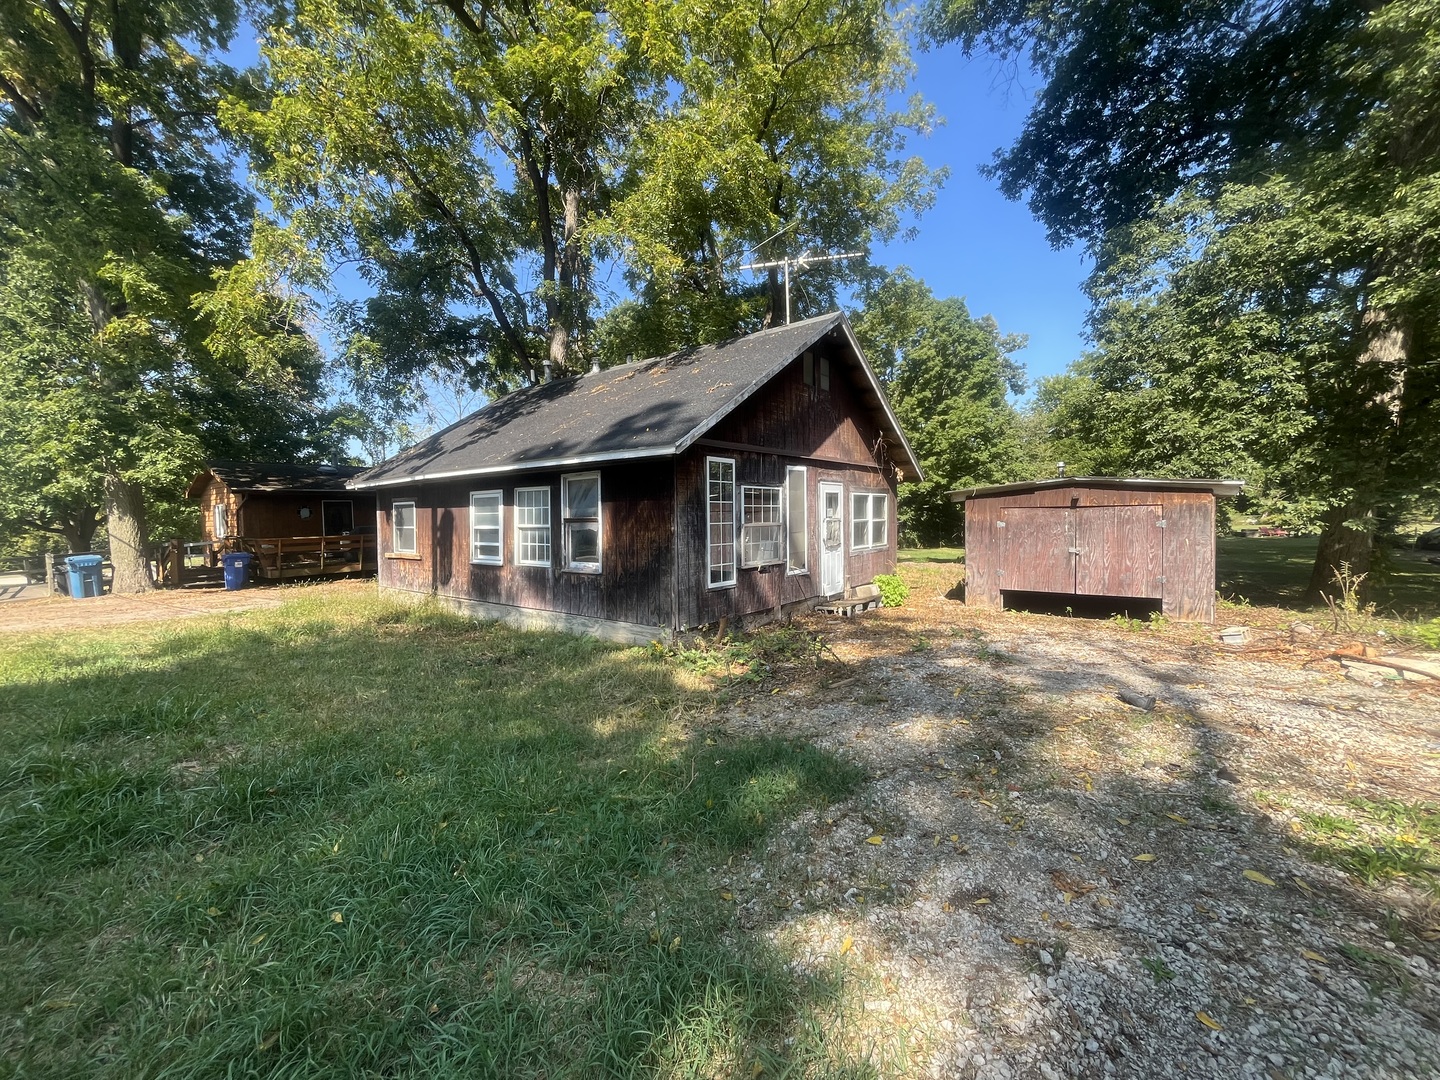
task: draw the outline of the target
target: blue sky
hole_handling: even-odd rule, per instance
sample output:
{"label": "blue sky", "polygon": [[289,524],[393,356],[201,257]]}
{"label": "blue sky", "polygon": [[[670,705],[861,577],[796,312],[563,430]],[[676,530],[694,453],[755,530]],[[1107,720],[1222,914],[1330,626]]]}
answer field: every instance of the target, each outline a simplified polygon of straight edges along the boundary
{"label": "blue sky", "polygon": [[915,55],[918,71],[914,87],[945,119],[945,125],[912,148],[932,166],[947,165],[952,172],[933,209],[920,219],[918,237],[873,251],[875,261],[891,266],[906,265],[939,296],[963,296],[973,315],[993,314],[1003,333],[1027,333],[1030,345],[1017,355],[1033,378],[1058,373],[1081,354],[1086,301],[1080,288],[1090,265],[1078,249],[1054,250],[1024,204],[1008,200],[977,170],[1019,134],[1039,78],[1008,79],[994,57],[966,58],[957,47],[951,46]]}

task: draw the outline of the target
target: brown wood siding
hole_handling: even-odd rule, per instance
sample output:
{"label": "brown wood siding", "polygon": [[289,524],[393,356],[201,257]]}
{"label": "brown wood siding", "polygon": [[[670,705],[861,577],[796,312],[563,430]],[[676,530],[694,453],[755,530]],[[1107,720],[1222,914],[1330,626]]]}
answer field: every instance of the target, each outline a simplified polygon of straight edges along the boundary
{"label": "brown wood siding", "polygon": [[[380,495],[380,586],[534,610],[660,627],[670,626],[673,571],[672,461],[662,460],[552,472],[390,489]],[[599,471],[602,507],[601,574],[580,573],[562,570],[561,475]],[[545,567],[515,565],[515,488],[546,487],[550,488],[552,565]],[[502,491],[501,565],[470,562],[470,493],[495,490]],[[416,502],[418,557],[408,558],[393,554],[390,521],[392,503],[407,500]]]}
{"label": "brown wood siding", "polygon": [[206,541],[213,541],[217,539],[214,530],[214,506],[223,503],[227,508],[229,535],[236,535],[237,499],[224,483],[212,476],[199,497],[200,504],[201,538]]}
{"label": "brown wood siding", "polygon": [[[322,502],[327,501],[348,501],[353,505],[354,533],[368,533],[376,529],[376,498],[369,492],[302,492],[232,491],[219,479],[212,477],[200,497],[201,533],[203,540],[214,540],[213,509],[218,502],[224,502],[228,510],[229,535],[259,538],[278,537],[321,536],[323,527]],[[301,507],[308,507],[312,513],[307,519],[300,516]]]}
{"label": "brown wood siding", "polygon": [[[967,499],[965,529],[967,604],[1001,607],[1003,590],[1160,598],[1164,613],[1177,619],[1213,621],[1215,582],[1215,497],[1208,492],[1066,487],[1028,493],[1001,493]],[[1056,565],[1058,536],[1066,536],[1081,553],[1070,568]],[[1068,589],[1063,585],[1069,573],[1078,575]]]}
{"label": "brown wood siding", "polygon": [[[896,565],[896,480],[876,425],[833,346],[816,346],[813,384],[805,383],[803,359],[797,358],[698,441],[677,463],[675,512],[677,603],[677,627],[687,628],[771,612],[788,605],[822,598],[817,487],[823,481],[842,485],[844,590],[870,583],[879,573],[893,573]],[[788,466],[805,467],[807,570],[791,575],[784,564],[762,568],[736,567],[736,585],[709,588],[706,490],[706,456],[729,458],[735,462],[737,510],[741,486],[783,486]],[[881,549],[852,553],[850,549],[850,494],[859,491],[888,493],[887,544]],[[831,356],[830,388],[820,387],[820,359]]]}
{"label": "brown wood siding", "polygon": [[[748,448],[845,467],[868,466],[875,468],[888,463],[879,430],[849,379],[848,368],[831,349],[831,388],[821,389],[804,383],[803,360],[796,359],[728,416],[719,421],[700,442],[718,454]],[[817,345],[816,364],[827,354]]]}

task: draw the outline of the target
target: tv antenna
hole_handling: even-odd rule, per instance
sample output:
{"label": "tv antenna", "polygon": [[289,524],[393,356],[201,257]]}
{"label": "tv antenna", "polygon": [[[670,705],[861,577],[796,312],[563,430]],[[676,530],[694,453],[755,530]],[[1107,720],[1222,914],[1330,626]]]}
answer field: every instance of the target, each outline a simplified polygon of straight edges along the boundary
{"label": "tv antenna", "polygon": [[795,257],[787,257],[781,260],[761,263],[754,263],[741,266],[739,270],[759,270],[782,269],[783,273],[785,296],[785,324],[789,324],[791,315],[790,294],[791,273],[792,267],[797,274],[809,266],[821,263],[848,259],[862,256],[864,252],[858,252],[813,256],[807,252]]}

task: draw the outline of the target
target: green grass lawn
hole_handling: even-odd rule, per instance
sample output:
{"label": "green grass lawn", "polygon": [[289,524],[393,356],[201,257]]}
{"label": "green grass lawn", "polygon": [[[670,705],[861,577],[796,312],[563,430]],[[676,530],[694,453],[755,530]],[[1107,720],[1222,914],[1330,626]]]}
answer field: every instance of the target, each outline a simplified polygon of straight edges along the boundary
{"label": "green grass lawn", "polygon": [[10,1075],[65,1077],[734,1075],[836,1072],[820,1022],[839,1008],[838,979],[793,976],[759,937],[739,932],[710,872],[800,807],[833,803],[859,783],[854,770],[808,746],[691,729],[713,697],[664,653],[557,635],[523,634],[352,593],[301,596],[278,610],[161,626],[0,641],[0,983],[0,1057]]}
{"label": "green grass lawn", "polygon": [[[1242,599],[1251,604],[1298,608],[1310,576],[1318,544],[1317,536],[1286,538],[1260,538],[1226,537],[1217,541],[1218,586],[1221,597]],[[1406,618],[1432,618],[1440,615],[1440,566],[1427,562],[1422,552],[1384,549],[1374,577],[1374,600],[1380,612]]]}
{"label": "green grass lawn", "polygon": [[931,548],[902,549],[898,551],[898,561],[903,562],[946,563],[963,561],[964,549],[960,547],[940,547]]}

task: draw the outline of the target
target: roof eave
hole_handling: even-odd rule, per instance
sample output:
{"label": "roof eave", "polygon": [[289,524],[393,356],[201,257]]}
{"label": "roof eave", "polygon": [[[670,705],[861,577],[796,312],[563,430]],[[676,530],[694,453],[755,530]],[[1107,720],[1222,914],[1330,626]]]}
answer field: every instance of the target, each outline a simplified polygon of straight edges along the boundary
{"label": "roof eave", "polygon": [[1094,477],[1056,477],[1037,481],[1022,481],[1003,484],[978,486],[954,490],[948,493],[950,500],[958,503],[972,497],[1069,487],[1085,486],[1142,489],[1147,487],[1173,491],[1190,490],[1207,491],[1217,497],[1233,497],[1239,494],[1245,482],[1240,480],[1185,478],[1181,479],[1157,478]]}
{"label": "roof eave", "polygon": [[429,473],[423,472],[369,480],[359,477],[347,482],[347,489],[360,491],[445,480],[455,480],[511,473],[583,466],[611,461],[674,456],[680,451],[676,445],[656,447],[607,451],[562,458],[556,458]]}

